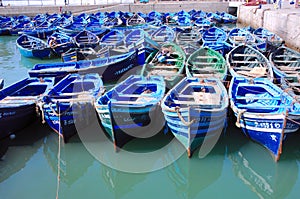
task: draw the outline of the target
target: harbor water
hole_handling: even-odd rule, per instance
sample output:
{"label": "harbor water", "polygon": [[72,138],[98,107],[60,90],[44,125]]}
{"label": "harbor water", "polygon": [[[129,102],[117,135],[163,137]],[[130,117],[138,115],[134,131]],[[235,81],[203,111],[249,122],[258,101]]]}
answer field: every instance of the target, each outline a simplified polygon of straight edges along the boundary
{"label": "harbor water", "polygon": [[[15,139],[1,141],[1,152],[6,152],[0,163],[0,199],[53,199],[57,197],[63,199],[101,198],[106,199],[129,199],[140,198],[144,199],[163,198],[181,199],[212,198],[241,198],[245,199],[262,198],[272,198],[276,199],[287,198],[293,199],[299,198],[300,192],[300,143],[300,136],[299,131],[290,137],[284,142],[282,156],[276,164],[267,150],[247,139],[238,128],[234,127],[235,119],[229,118],[226,130],[211,151],[205,156],[200,156],[197,150],[190,160],[185,152],[171,161],[167,158],[158,160],[155,164],[165,165],[164,167],[147,172],[127,172],[116,168],[107,163],[111,160],[124,164],[125,150],[136,156],[128,156],[127,165],[139,166],[147,162],[147,153],[158,150],[173,141],[177,142],[171,133],[159,133],[151,138],[134,140],[127,144],[123,150],[115,153],[113,145],[109,140],[105,139],[99,142],[93,142],[95,148],[100,150],[100,158],[92,152],[88,146],[81,142],[80,136],[74,138],[65,145],[54,132],[44,124],[38,121],[17,133]],[[0,37],[0,78],[4,79],[6,86],[28,76],[28,71],[34,64],[59,61],[59,59],[36,60],[22,57],[15,46],[16,37]],[[97,121],[86,132],[93,131],[94,135],[102,135],[101,129]],[[175,149],[170,148],[164,151],[169,159],[177,150],[181,150],[179,143]],[[110,160],[115,155],[116,159]]]}

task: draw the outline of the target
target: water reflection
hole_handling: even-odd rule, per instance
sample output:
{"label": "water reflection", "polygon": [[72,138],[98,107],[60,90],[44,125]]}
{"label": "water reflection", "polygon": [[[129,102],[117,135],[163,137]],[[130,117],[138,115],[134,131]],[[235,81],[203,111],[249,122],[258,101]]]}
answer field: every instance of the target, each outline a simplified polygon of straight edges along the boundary
{"label": "water reflection", "polygon": [[84,174],[93,163],[94,159],[86,149],[82,143],[78,142],[71,142],[67,144],[64,144],[62,139],[60,139],[60,146],[59,146],[59,138],[57,134],[53,133],[46,137],[44,146],[43,151],[46,159],[54,174],[56,175],[58,170],[58,151],[59,147],[60,147],[60,159],[59,157],[60,163],[60,181],[70,186],[83,176]]}
{"label": "water reflection", "polygon": [[[200,192],[208,187],[212,184],[221,176],[222,172],[223,165],[225,157],[225,144],[222,136],[219,141],[210,153],[206,157],[202,158],[198,158],[198,149],[195,153],[193,157],[189,159],[184,155],[182,156],[176,161],[171,165],[167,167],[167,173],[169,178],[175,186],[176,193],[178,196],[178,198],[195,198]],[[174,153],[171,150],[170,153]]]}
{"label": "water reflection", "polygon": [[295,157],[288,157],[283,155],[280,161],[276,163],[272,158],[269,153],[269,152],[257,144],[249,141],[237,151],[233,152],[228,155],[230,160],[232,161],[234,174],[246,185],[260,198],[286,198],[289,194],[293,188],[298,178],[298,166]]}
{"label": "water reflection", "polygon": [[144,180],[146,179],[147,174],[137,174],[121,172],[111,168],[104,165],[102,165],[101,171],[101,175],[103,180],[107,186],[109,190],[114,196],[113,198],[117,199],[122,198],[128,193],[133,192],[135,185],[136,185],[140,183]]}
{"label": "water reflection", "polygon": [[38,124],[38,122],[36,122],[31,125],[16,133],[16,138],[13,140],[7,139],[1,141],[1,148],[4,144],[7,151],[7,155],[6,153],[0,162],[0,182],[2,182],[25,167],[27,162],[30,160],[33,155],[37,153],[38,149],[42,146],[43,142],[43,138],[48,134],[48,131],[43,128],[43,126]]}

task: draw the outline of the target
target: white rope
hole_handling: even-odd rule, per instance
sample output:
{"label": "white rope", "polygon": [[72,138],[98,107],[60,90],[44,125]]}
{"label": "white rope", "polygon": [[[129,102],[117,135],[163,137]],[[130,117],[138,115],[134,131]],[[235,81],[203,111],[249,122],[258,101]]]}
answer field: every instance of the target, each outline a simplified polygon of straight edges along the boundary
{"label": "white rope", "polygon": [[175,109],[179,118],[184,125],[188,127],[189,127],[196,121],[194,119],[189,122],[186,122],[182,116],[179,111],[180,109],[181,108],[177,106],[176,108],[175,106]]}
{"label": "white rope", "polygon": [[[59,128],[58,135],[59,133],[58,138],[58,147],[57,162],[57,186],[56,195],[56,199],[58,199],[60,184],[60,162],[61,146],[61,128],[60,113],[59,115]],[[59,114],[60,112],[60,110],[58,106],[59,111],[58,109]]]}

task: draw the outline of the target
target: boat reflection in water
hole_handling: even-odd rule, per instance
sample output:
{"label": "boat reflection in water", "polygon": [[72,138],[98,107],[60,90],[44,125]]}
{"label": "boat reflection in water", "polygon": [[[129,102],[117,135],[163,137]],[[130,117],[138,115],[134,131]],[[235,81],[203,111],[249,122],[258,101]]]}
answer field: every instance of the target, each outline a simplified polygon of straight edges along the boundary
{"label": "boat reflection in water", "polygon": [[[222,170],[225,157],[225,144],[222,136],[219,141],[209,153],[204,157],[199,157],[200,152],[196,149],[194,156],[191,158],[187,158],[184,154],[172,164],[167,167],[167,174],[171,182],[173,182],[175,186],[176,193],[178,196],[178,198],[185,198],[187,199],[192,198],[196,198],[198,194],[202,191],[207,188],[219,179],[222,173]],[[170,154],[174,153],[174,151],[170,151]],[[177,148],[173,148],[174,150],[179,149]]]}
{"label": "boat reflection in water", "polygon": [[117,199],[122,198],[127,194],[131,193],[132,191],[133,193],[136,188],[136,186],[146,179],[147,175],[148,174],[138,174],[122,172],[106,166],[103,163],[101,170],[101,174],[102,178],[110,192],[113,194],[113,198]]}
{"label": "boat reflection in water", "polygon": [[37,121],[15,134],[16,139],[12,140],[10,138],[6,139],[0,141],[0,149],[2,153],[7,152],[1,155],[4,155],[1,159],[0,164],[0,183],[4,182],[12,176],[20,171],[26,167],[26,165],[38,151],[38,149],[42,146],[44,137],[49,134],[49,131],[40,124],[39,125],[39,121]]}
{"label": "boat reflection in water", "polygon": [[68,186],[70,186],[78,180],[87,172],[88,168],[92,165],[95,160],[88,152],[82,143],[73,141],[67,144],[63,144],[63,140],[62,139],[59,147],[59,140],[56,135],[52,133],[52,134],[46,137],[44,146],[43,151],[46,159],[54,174],[57,175],[58,171],[58,151],[60,146],[60,153],[59,157],[60,161],[60,182],[64,183]]}
{"label": "boat reflection in water", "polygon": [[[259,198],[286,198],[292,190],[298,178],[298,166],[295,158],[293,153],[294,147],[293,149],[289,147],[292,150],[287,152],[286,151],[282,156],[280,161],[276,163],[269,154],[266,150],[259,145],[255,143],[251,142],[247,142],[245,145],[241,146],[239,150],[233,152],[228,155],[230,160],[232,161],[232,165],[235,175],[242,180],[245,185],[249,186],[250,190],[254,192]],[[289,154],[290,158],[289,156],[284,154]]]}

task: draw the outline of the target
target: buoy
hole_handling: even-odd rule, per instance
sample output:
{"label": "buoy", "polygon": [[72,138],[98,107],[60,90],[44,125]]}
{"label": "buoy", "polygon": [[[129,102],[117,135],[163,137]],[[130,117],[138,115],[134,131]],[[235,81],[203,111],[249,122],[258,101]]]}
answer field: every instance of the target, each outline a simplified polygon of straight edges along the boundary
{"label": "buoy", "polygon": [[16,135],[14,134],[10,134],[9,138],[12,140],[16,138]]}

